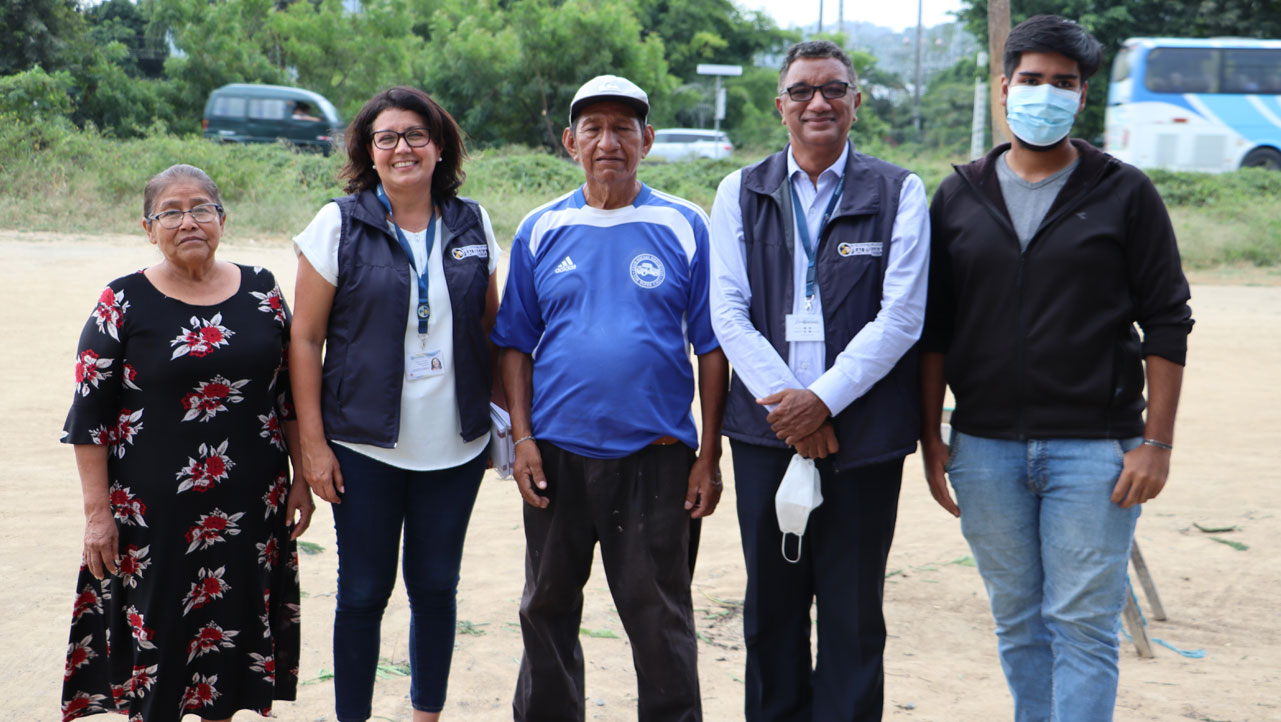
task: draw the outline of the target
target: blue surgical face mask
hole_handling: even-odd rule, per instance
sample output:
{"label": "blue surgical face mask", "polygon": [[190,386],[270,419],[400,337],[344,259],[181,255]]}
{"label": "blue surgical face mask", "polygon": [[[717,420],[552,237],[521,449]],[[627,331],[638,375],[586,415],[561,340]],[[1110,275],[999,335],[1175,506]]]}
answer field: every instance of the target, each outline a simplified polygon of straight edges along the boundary
{"label": "blue surgical face mask", "polygon": [[1073,125],[1080,101],[1080,92],[1056,88],[1048,84],[1033,85],[1013,85],[1009,87],[1006,104],[1007,120],[1012,133],[1025,143],[1035,146],[1052,146],[1067,136]]}

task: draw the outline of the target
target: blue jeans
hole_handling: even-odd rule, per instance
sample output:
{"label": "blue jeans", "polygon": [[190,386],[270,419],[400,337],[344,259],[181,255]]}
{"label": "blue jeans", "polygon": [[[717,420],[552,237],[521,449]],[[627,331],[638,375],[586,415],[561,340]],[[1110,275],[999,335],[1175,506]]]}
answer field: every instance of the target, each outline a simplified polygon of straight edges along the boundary
{"label": "blue jeans", "polygon": [[456,627],[456,592],[466,529],[488,458],[487,451],[459,466],[444,470],[420,472],[396,468],[338,445],[331,445],[342,471],[345,491],[340,504],[332,505],[338,548],[338,586],[333,638],[334,675],[336,715],[340,722],[352,722],[369,719],[379,651],[381,618],[396,581],[396,569],[402,526],[404,531],[403,576],[411,607],[409,638],[411,675],[411,702],[415,710],[439,712],[444,704]]}
{"label": "blue jeans", "polygon": [[1016,722],[1107,722],[1112,720],[1118,680],[1119,618],[1125,601],[1128,560],[1140,506],[1124,509],[1109,500],[1122,467],[1124,453],[1136,447],[1142,440],[1065,439],[1016,441],[990,439],[953,432],[948,472],[960,508],[962,531],[971,548],[986,587],[997,629],[999,655],[1014,701]]}

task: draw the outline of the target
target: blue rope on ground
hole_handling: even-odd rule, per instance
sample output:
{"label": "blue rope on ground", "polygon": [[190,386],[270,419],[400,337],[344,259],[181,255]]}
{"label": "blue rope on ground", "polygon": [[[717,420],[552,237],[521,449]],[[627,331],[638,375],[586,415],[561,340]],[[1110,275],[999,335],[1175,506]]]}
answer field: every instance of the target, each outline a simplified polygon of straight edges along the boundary
{"label": "blue rope on ground", "polygon": [[[1177,653],[1185,657],[1195,659],[1200,659],[1206,657],[1205,649],[1187,650],[1181,649],[1159,638],[1151,637],[1152,641]],[[1145,628],[1148,626],[1146,618],[1127,574],[1127,591],[1139,611],[1141,623]],[[1129,642],[1133,642],[1133,637],[1124,629],[1124,625],[1121,625],[1121,632]]]}

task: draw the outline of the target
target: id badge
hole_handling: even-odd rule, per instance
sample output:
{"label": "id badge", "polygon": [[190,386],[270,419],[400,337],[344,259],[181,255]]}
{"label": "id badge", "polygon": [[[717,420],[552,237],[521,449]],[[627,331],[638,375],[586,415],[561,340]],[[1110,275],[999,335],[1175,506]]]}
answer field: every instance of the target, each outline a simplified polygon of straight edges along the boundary
{"label": "id badge", "polygon": [[785,315],[785,321],[786,341],[793,342],[824,341],[824,326],[822,316],[816,313],[794,313]]}
{"label": "id badge", "polygon": [[445,373],[442,350],[425,351],[408,354],[406,365],[406,374],[408,379],[415,380],[432,376],[439,376]]}

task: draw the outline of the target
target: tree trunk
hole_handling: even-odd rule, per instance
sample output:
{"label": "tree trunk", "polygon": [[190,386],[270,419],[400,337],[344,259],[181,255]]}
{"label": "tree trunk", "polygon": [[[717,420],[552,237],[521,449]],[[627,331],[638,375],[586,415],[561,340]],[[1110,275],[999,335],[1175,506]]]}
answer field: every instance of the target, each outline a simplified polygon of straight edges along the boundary
{"label": "tree trunk", "polygon": [[1004,71],[1003,66],[1004,46],[1010,31],[1010,0],[988,0],[989,69],[990,73],[990,88],[993,146],[1012,139],[1006,120],[1004,109],[1001,103],[1001,86],[1000,79]]}

